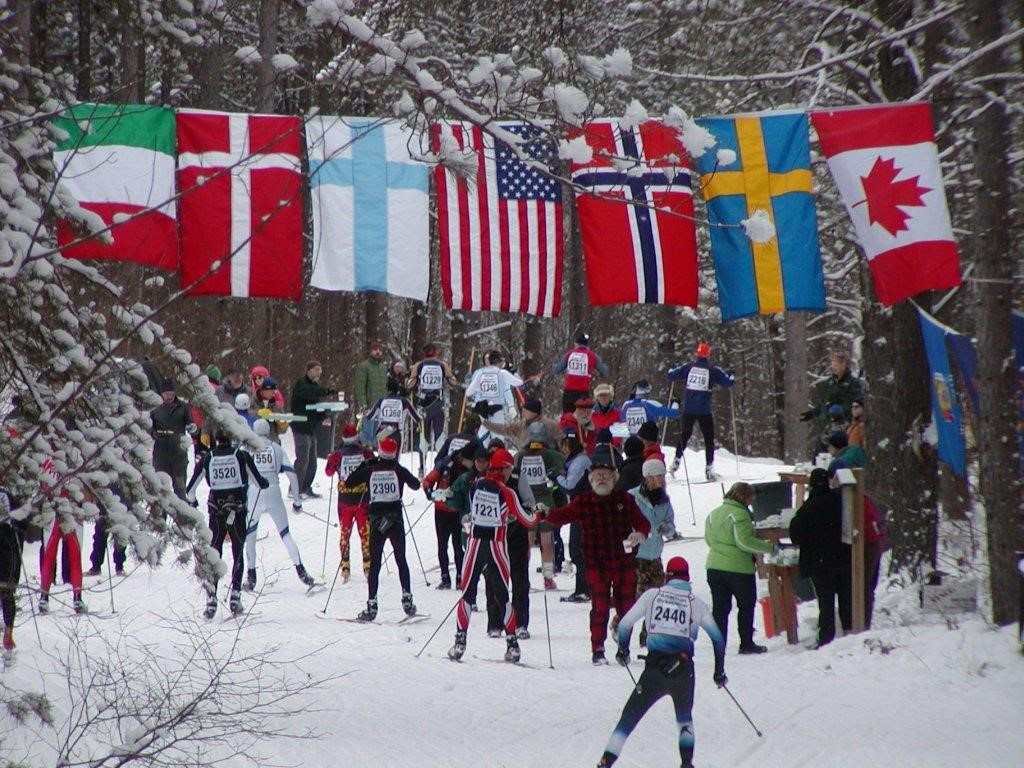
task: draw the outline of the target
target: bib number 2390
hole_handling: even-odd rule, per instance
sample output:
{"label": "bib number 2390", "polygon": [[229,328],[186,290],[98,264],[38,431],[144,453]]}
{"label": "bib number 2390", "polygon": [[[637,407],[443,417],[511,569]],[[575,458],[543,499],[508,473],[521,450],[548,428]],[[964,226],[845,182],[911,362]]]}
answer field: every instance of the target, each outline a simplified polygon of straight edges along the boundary
{"label": "bib number 2390", "polygon": [[398,478],[394,472],[372,473],[370,480],[370,498],[371,502],[394,502],[400,500]]}

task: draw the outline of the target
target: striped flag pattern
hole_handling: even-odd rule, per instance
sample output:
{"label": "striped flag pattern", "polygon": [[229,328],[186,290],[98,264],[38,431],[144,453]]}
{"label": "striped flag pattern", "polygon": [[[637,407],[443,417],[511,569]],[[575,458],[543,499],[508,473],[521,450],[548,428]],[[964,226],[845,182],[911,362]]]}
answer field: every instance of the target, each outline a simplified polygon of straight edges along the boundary
{"label": "striped flag pattern", "polygon": [[[474,153],[476,172],[468,178],[457,176],[441,165],[435,169],[437,197],[442,285],[446,307],[457,310],[522,312],[550,317],[559,315],[563,268],[562,194],[560,184],[525,165],[508,146],[469,124],[456,123],[433,127],[432,139],[436,152],[443,141],[453,141],[462,151]],[[555,147],[534,128],[520,124],[504,124],[500,127],[527,140],[522,146],[529,156],[545,162],[555,155]]]}

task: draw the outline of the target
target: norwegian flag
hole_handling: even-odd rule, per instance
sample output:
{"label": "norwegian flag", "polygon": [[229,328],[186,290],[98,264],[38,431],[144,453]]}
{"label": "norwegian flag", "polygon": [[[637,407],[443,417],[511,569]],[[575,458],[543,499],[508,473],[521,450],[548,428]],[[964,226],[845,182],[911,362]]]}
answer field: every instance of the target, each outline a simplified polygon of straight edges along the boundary
{"label": "norwegian flag", "polygon": [[[470,179],[461,178],[439,165],[435,171],[437,191],[442,286],[446,305],[449,309],[522,312],[551,317],[559,315],[563,265],[562,198],[560,184],[525,165],[509,146],[484,133],[479,127],[457,123],[433,128],[432,137],[436,151],[443,141],[454,141],[461,150],[470,150],[476,154],[476,174]],[[521,124],[504,124],[499,127],[527,139],[522,147],[530,157],[546,162],[555,154],[552,143],[539,137],[539,131]]]}
{"label": "norwegian flag", "polygon": [[302,282],[303,226],[300,162],[302,127],[300,118],[184,110],[177,114],[179,207],[182,287],[195,284],[188,293],[200,294],[301,299]]}
{"label": "norwegian flag", "polygon": [[621,129],[616,121],[595,121],[581,131],[594,154],[589,164],[572,163],[573,181],[588,191],[576,195],[591,303],[595,305],[650,303],[696,306],[698,294],[696,238],[691,183],[686,154],[675,130],[658,121],[646,121],[634,129]]}

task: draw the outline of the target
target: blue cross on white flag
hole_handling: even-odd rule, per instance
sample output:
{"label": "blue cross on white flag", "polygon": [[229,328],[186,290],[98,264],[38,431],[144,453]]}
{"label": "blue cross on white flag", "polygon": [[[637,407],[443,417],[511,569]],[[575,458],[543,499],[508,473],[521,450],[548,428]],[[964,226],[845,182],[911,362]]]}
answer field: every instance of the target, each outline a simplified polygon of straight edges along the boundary
{"label": "blue cross on white flag", "polygon": [[408,148],[420,146],[416,137],[404,126],[374,118],[317,116],[306,124],[306,133],[313,220],[313,268],[311,285],[325,290],[376,291],[426,301],[429,280],[428,166],[412,159]]}

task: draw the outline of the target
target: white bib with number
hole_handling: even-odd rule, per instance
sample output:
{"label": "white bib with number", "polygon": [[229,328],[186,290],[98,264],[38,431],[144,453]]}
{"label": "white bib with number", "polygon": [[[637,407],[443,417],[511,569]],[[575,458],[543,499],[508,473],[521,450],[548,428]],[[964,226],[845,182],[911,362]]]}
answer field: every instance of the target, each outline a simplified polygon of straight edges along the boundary
{"label": "white bib with number", "polygon": [[262,476],[269,480],[273,480],[278,473],[280,468],[277,464],[277,456],[271,445],[261,450],[252,454],[254,461]]}
{"label": "white bib with number", "polygon": [[449,442],[448,455],[452,455],[462,450],[469,442],[467,439],[461,438],[454,438]]}
{"label": "white bib with number", "polygon": [[428,364],[420,366],[419,375],[418,387],[421,393],[426,392],[436,392],[441,390],[443,381],[443,371],[440,365],[436,364]]}
{"label": "white bib with number", "polygon": [[338,472],[341,481],[344,483],[350,474],[364,462],[364,457],[360,454],[344,455],[341,460]]}
{"label": "white bib with number", "polygon": [[691,615],[692,611],[691,596],[685,593],[681,593],[668,589],[662,589],[658,593],[648,610],[646,621],[648,633],[656,633],[684,638],[691,638]]}
{"label": "white bib with number", "polygon": [[523,456],[520,468],[520,475],[525,478],[530,485],[536,485],[541,484],[545,481],[546,475],[546,469],[543,456],[539,455]]}
{"label": "white bib with number", "polygon": [[686,386],[686,390],[703,391],[708,391],[709,387],[709,369],[698,367],[694,367],[690,369],[687,377]]}
{"label": "white bib with number", "polygon": [[646,422],[647,418],[646,408],[640,406],[631,406],[626,409],[625,420],[630,434],[635,436],[642,424]]}
{"label": "white bib with number", "polygon": [[242,480],[239,462],[235,454],[219,456],[211,456],[208,478],[211,489],[216,491],[242,488]]}
{"label": "white bib with number", "polygon": [[499,396],[499,374],[496,372],[485,372],[480,375],[479,389],[481,396],[489,400],[496,400]]}
{"label": "white bib with number", "polygon": [[370,476],[369,489],[370,499],[371,503],[382,502],[396,502],[400,500],[399,485],[397,474],[394,470],[373,472]]}
{"label": "white bib with number", "polygon": [[501,526],[501,503],[499,493],[479,489],[474,492],[471,509],[471,521],[473,525],[489,528],[496,528]]}
{"label": "white bib with number", "polygon": [[381,422],[392,424],[401,424],[403,416],[403,404],[401,400],[396,398],[387,398],[382,401],[379,409]]}
{"label": "white bib with number", "polygon": [[569,375],[580,376],[589,376],[589,356],[583,352],[574,351],[569,354],[566,363],[566,371]]}

